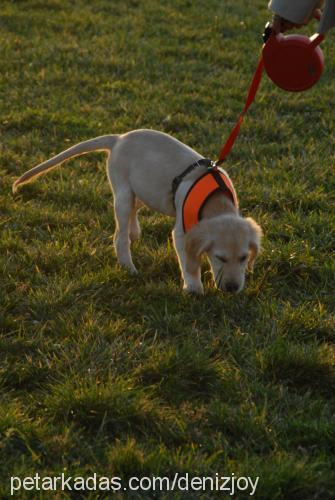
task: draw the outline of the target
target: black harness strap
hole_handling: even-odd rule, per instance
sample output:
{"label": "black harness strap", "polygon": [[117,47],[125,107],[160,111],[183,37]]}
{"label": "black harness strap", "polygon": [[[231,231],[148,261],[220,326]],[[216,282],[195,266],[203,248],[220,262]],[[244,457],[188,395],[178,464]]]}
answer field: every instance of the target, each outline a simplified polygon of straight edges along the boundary
{"label": "black harness strap", "polygon": [[217,183],[220,190],[224,193],[228,193],[232,199],[232,194],[231,192],[223,180],[218,171],[219,170],[212,168],[214,169],[210,170],[211,175],[215,178],[215,180]]}
{"label": "black harness strap", "polygon": [[172,186],[173,202],[175,199],[176,192],[180,184],[186,175],[193,171],[195,168],[203,166],[210,170],[215,166],[215,164],[212,160],[205,158],[204,158],[197,161],[192,164],[184,171],[180,175],[175,177],[172,182]]}

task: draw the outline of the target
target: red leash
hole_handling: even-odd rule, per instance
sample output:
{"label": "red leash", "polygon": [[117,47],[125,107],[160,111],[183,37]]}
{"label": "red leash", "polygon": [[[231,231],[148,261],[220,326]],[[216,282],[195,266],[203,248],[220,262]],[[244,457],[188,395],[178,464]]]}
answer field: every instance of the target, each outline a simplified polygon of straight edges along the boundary
{"label": "red leash", "polygon": [[249,90],[248,96],[243,110],[237,122],[227,140],[220,152],[218,162],[217,160],[216,164],[220,164],[225,161],[232,148],[239,133],[240,128],[243,122],[244,117],[255,98],[260,83],[262,78],[264,62],[263,64],[263,56],[261,56],[252,80]]}

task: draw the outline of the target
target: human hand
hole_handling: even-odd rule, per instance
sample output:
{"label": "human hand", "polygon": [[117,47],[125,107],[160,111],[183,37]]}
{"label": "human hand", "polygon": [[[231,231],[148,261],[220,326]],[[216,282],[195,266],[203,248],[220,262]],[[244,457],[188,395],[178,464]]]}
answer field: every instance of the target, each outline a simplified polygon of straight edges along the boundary
{"label": "human hand", "polygon": [[300,23],[295,23],[283,18],[276,14],[273,16],[272,25],[272,29],[275,34],[281,33],[294,28],[300,28],[308,24],[312,19],[316,19],[320,20],[321,18],[322,13],[320,9],[315,9],[312,14],[309,20],[303,23],[299,24]]}

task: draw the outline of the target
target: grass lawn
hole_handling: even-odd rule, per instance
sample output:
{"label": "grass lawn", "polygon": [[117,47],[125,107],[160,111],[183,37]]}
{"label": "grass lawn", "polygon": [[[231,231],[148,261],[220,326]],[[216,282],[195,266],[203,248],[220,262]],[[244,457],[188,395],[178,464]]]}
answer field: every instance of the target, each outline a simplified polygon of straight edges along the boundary
{"label": "grass lawn", "polygon": [[[334,304],[335,243],[334,106],[335,40],[332,32],[323,44],[327,69],[318,85],[304,94],[289,94],[278,89],[265,77],[225,168],[233,178],[240,200],[242,214],[256,218],[265,233],[263,252],[241,295],[224,295],[213,288],[208,266],[204,261],[205,297],[183,295],[176,256],[171,241],[172,220],[144,209],[141,214],[142,240],[133,247],[134,261],[141,273],[136,278],[119,269],[112,246],[114,223],[111,193],[106,179],[104,154],[94,154],[72,161],[11,196],[11,184],[22,172],[77,142],[102,134],[125,132],[135,128],[153,128],[168,132],[214,160],[242,108],[261,45],[260,33],[268,17],[267,1],[217,0],[77,0],[2,0],[0,12],[1,36],[0,201],[0,331],[0,499],[9,497],[10,476],[98,475],[107,476],[171,476],[176,472],[199,476],[259,476],[256,499],[335,499],[335,327]],[[223,492],[146,493],[115,493],[112,498],[222,498]],[[51,498],[50,493],[19,491],[16,498]],[[91,492],[85,498],[108,498],[108,494]],[[66,492],[56,498],[79,498]],[[249,498],[249,491],[234,498]]]}

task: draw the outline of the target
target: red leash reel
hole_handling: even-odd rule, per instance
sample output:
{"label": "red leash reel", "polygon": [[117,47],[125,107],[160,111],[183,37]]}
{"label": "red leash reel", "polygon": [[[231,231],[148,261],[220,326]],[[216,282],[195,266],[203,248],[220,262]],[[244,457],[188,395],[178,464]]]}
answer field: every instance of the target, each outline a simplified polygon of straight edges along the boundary
{"label": "red leash reel", "polygon": [[324,58],[322,50],[319,46],[325,36],[321,34],[316,34],[309,38],[304,35],[284,35],[280,33],[275,35],[271,33],[263,47],[262,54],[264,62],[264,67],[269,77],[276,85],[285,90],[295,92],[307,90],[317,83],[324,69]]}
{"label": "red leash reel", "polygon": [[247,99],[243,110],[235,126],[221,150],[217,164],[222,164],[230,152],[237,137],[245,115],[253,101],[256,95],[262,76],[264,68],[272,81],[279,87],[285,90],[297,92],[306,90],[312,87],[320,79],[324,66],[324,60],[323,53],[319,45],[325,37],[321,34],[315,34],[310,38],[304,35],[294,35],[272,34],[271,23],[267,23],[263,37],[264,43],[261,56],[250,86]]}

